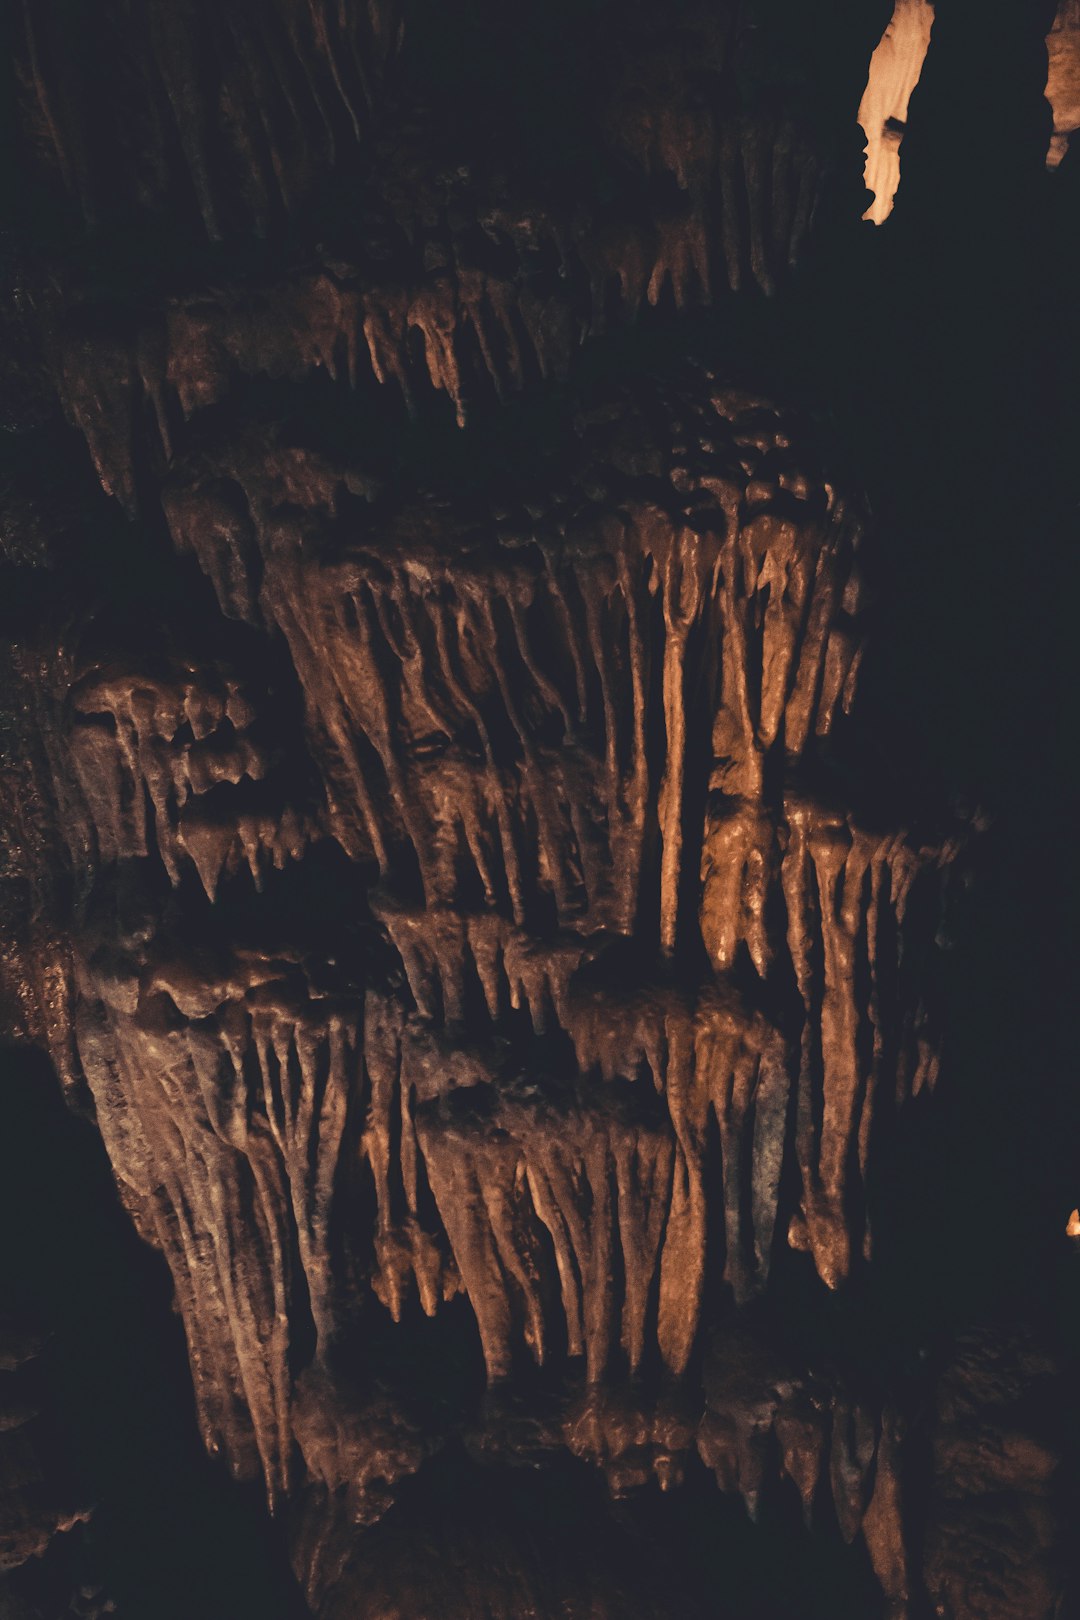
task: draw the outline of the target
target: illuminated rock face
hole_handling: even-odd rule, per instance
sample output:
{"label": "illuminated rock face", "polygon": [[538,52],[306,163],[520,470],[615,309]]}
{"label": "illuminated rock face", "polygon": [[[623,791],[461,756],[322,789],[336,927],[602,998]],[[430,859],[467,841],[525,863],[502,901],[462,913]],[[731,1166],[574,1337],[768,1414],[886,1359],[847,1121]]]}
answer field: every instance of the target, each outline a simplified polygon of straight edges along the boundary
{"label": "illuminated rock face", "polygon": [[874,199],[863,217],[880,226],[891,212],[900,181],[900,150],[911,94],[917,84],[930,42],[935,10],[929,0],[896,0],[893,16],[871,58],[869,76],[857,117],[867,140],[864,179]]}
{"label": "illuminated rock face", "polygon": [[[870,518],[809,416],[731,383],[714,353],[591,375],[588,364],[610,335],[772,293],[800,266],[837,160],[814,118],[743,85],[736,7],[689,8],[676,29],[642,7],[618,39],[579,26],[597,72],[589,125],[602,185],[509,178],[490,154],[451,164],[435,113],[407,113],[397,7],[260,9],[151,6],[139,24],[102,5],[110,78],[83,74],[60,7],[35,7],[21,48],[31,143],[44,177],[87,223],[167,221],[212,243],[268,236],[255,269],[212,257],[189,285],[165,275],[133,301],[100,296],[89,274],[55,278],[35,315],[35,363],[64,445],[84,450],[111,522],[140,537],[164,580],[126,609],[114,558],[89,591],[65,583],[6,671],[2,977],[12,1033],[47,1046],[71,1100],[93,1115],[131,1220],[167,1262],[185,1335],[202,1441],[240,1479],[263,1481],[314,1614],[689,1614],[675,1588],[620,1590],[627,1554],[613,1529],[596,1565],[523,1547],[513,1491],[490,1532],[431,1524],[401,1553],[425,1478],[455,1447],[494,1466],[590,1464],[617,1499],[710,1476],[756,1518],[777,1492],[866,1563],[892,1616],[919,1604],[922,1580],[907,1506],[909,1387],[780,1351],[753,1312],[775,1306],[777,1271],[841,1294],[872,1268],[883,1165],[938,1081],[943,910],[961,832],[927,814],[894,817],[857,720],[871,606],[863,573]],[[925,1586],[959,1617],[980,1612],[962,1549],[983,1546],[992,1478],[956,1459],[947,1376],[935,1463],[939,1497]],[[903,113],[927,45],[930,7],[900,2],[862,103],[879,221],[897,186],[876,136]],[[299,253],[320,186],[348,179],[361,197],[354,234]],[[431,1394],[411,1360],[427,1334],[469,1359],[466,1400]],[[447,1590],[448,1544],[490,1572]],[[1030,1614],[1050,1613],[1055,1575],[1036,1570]],[[1053,1462],[1033,1462],[1039,1501]]]}
{"label": "illuminated rock face", "polygon": [[[127,1208],[168,1261],[188,1342],[203,1441],[242,1478],[261,1473],[272,1503],[308,1482],[352,1493],[354,1516],[374,1520],[440,1441],[346,1389],[338,1363],[375,1310],[397,1321],[468,1302],[490,1384],[513,1383],[523,1360],[579,1371],[589,1392],[548,1429],[543,1446],[595,1461],[618,1492],[654,1476],[670,1489],[692,1456],[754,1503],[772,1433],[808,1509],[827,1476],[848,1541],[861,1530],[887,1589],[907,1590],[892,1417],[849,1412],[844,1389],[813,1396],[781,1374],[742,1411],[737,1386],[705,1421],[638,1407],[633,1379],[692,1380],[721,1297],[742,1303],[765,1290],[778,1246],[803,1250],[832,1290],[870,1257],[875,1144],[937,1072],[930,964],[954,842],[864,822],[826,790],[833,737],[856,702],[864,623],[861,505],[821,475],[806,424],[697,372],[584,402],[558,449],[558,478],[520,503],[483,487],[469,498],[390,485],[363,501],[347,465],[281,446],[273,432],[172,467],[164,506],[177,548],[195,551],[226,620],[149,636],[83,609],[43,695],[49,771],[72,869],[83,874],[70,984],[76,1057]],[[301,701],[283,705],[260,654],[271,630]],[[338,891],[334,904],[304,898],[323,869]],[[290,925],[291,892],[307,913]]]}
{"label": "illuminated rock face", "polygon": [[[272,444],[171,482],[169,508],[181,539],[199,532],[212,580],[235,578],[240,559],[213,512],[223,482],[261,567],[249,617],[280,629],[303,692],[307,742],[324,790],[314,805],[292,804],[260,691],[226,665],[148,651],[147,667],[73,667],[57,786],[78,800],[67,826],[95,868],[95,881],[171,886],[170,921],[121,897],[114,938],[97,916],[78,945],[77,1046],[104,1136],[141,1226],[169,1255],[192,1350],[206,1437],[246,1473],[257,1460],[274,1492],[289,1483],[291,1359],[298,1339],[321,1361],[336,1340],[340,1297],[359,1275],[397,1319],[414,1290],[426,1313],[463,1290],[475,1314],[490,1380],[510,1376],[519,1344],[541,1363],[559,1346],[595,1383],[617,1366],[686,1372],[698,1335],[708,1273],[722,1274],[739,1302],[765,1287],[777,1241],[805,1248],[832,1289],[871,1251],[867,1203],[875,1133],[935,1076],[935,1039],[921,971],[941,916],[941,874],[953,846],[861,824],[801,786],[813,753],[854,703],[861,637],[858,507],[816,476],[796,422],[701,375],[680,394],[638,394],[584,418],[560,464],[564,485],[515,513],[386,491],[368,506],[348,501],[348,471],[296,452],[279,485]],[[235,888],[266,888],[320,844],[357,869],[362,925],[389,964],[366,983],[313,943],[225,944],[214,918]],[[373,1226],[354,1215],[374,1196]]]}
{"label": "illuminated rock face", "polygon": [[1069,146],[1071,136],[1080,126],[1080,7],[1075,0],[1062,0],[1047,38],[1048,72],[1046,95],[1053,112],[1053,132],[1047,155],[1047,167],[1056,168],[1061,162]]}

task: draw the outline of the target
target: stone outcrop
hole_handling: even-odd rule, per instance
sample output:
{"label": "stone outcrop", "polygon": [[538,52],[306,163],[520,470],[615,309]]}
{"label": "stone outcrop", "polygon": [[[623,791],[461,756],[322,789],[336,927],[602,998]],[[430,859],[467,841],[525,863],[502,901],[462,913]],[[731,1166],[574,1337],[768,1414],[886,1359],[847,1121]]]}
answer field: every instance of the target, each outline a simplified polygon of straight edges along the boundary
{"label": "stone outcrop", "polygon": [[[5,408],[35,451],[0,480],[4,567],[17,583],[0,692],[0,1013],[9,1036],[47,1049],[70,1101],[100,1132],[124,1209],[167,1266],[185,1337],[202,1444],[238,1480],[261,1485],[313,1614],[693,1614],[697,1598],[627,1536],[621,1508],[659,1491],[740,1503],[792,1548],[814,1539],[890,1615],[1051,1616],[1059,1591],[1056,1450],[1027,1413],[1028,1386],[1059,1377],[1034,1349],[961,1338],[939,1378],[892,1346],[865,1366],[814,1345],[812,1323],[862,1311],[897,1155],[936,1118],[949,900],[968,829],[879,752],[863,682],[878,610],[871,508],[820,413],[746,386],[741,321],[791,320],[823,230],[858,231],[858,80],[888,8],[845,22],[832,73],[794,12],[765,44],[737,6],[595,7],[512,26],[480,4],[454,29],[421,4],[219,3],[71,6],[42,0],[17,28],[17,148],[41,216],[3,316],[13,358]],[[929,37],[929,7],[900,2],[862,102],[877,220],[897,183],[875,144],[904,113]],[[595,1560],[550,1529],[535,1501],[495,1482],[536,1469],[596,1513]],[[32,1461],[18,1452],[12,1562],[36,1557],[68,1520],[36,1501]],[[457,1467],[489,1519],[437,1495]],[[489,34],[523,102],[476,55]]]}

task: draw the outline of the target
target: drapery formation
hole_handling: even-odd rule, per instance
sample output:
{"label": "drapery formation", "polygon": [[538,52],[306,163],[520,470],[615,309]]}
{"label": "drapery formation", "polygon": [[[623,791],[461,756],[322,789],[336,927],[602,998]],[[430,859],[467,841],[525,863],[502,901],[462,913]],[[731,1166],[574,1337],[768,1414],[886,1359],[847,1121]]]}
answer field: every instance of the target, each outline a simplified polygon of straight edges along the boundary
{"label": "drapery formation", "polygon": [[[604,1478],[613,1496],[715,1483],[755,1518],[775,1501],[868,1565],[894,1620],[926,1600],[968,1620],[998,1577],[1002,1612],[1051,1613],[1054,1452],[1025,1403],[1056,1371],[1033,1351],[976,1337],[929,1371],[881,1357],[872,1377],[795,1346],[863,1309],[870,1270],[903,1216],[887,1205],[904,1145],[935,1128],[950,880],[967,833],[881,748],[864,680],[873,655],[875,533],[859,484],[874,456],[814,424],[830,386],[799,371],[829,353],[840,297],[813,282],[824,237],[833,282],[847,244],[889,311],[897,289],[869,274],[890,232],[860,231],[858,96],[891,7],[679,6],[543,6],[510,21],[483,0],[447,22],[422,0],[28,4],[15,25],[18,149],[33,198],[0,311],[12,358],[0,408],[23,438],[0,470],[0,565],[19,586],[0,683],[0,1015],[7,1032],[48,1049],[70,1103],[94,1122],[134,1227],[168,1264],[205,1447],[240,1479],[262,1481],[313,1613],[427,1611],[447,1558],[442,1530],[418,1537],[417,1573],[399,1568],[410,1515],[448,1456],[503,1477],[524,1463]],[[940,131],[976,122],[1007,146],[970,80],[955,105],[934,76],[966,49],[961,5],[925,6],[900,0],[892,85],[872,68],[866,132],[893,140],[926,55],[910,136],[909,220],[953,218]],[[510,1491],[487,1593],[438,1591],[446,1611],[628,1613],[586,1567],[520,1553]],[[1069,5],[1050,33],[1056,156],[1068,121]],[[1030,26],[1003,8],[1032,85],[1053,7]],[[65,1519],[51,1507],[16,1522],[18,1554]],[[933,1501],[913,1530],[909,1484],[921,1471]],[[870,156],[878,218],[896,174]]]}
{"label": "drapery formation", "polygon": [[[44,706],[50,786],[83,889],[70,988],[76,1050],[119,1181],[142,1231],[167,1254],[185,1322],[206,1442],[280,1494],[297,1468],[294,1382],[304,1364],[324,1365],[368,1294],[398,1321],[416,1299],[428,1315],[463,1293],[475,1317],[489,1380],[510,1378],[518,1356],[581,1358],[590,1383],[654,1368],[686,1374],[717,1281],[742,1302],[766,1287],[777,1243],[806,1251],[831,1289],[870,1253],[876,1139],[937,1074],[933,960],[953,839],[864,820],[828,788],[836,732],[855,704],[864,633],[860,506],[815,469],[814,448],[798,421],[697,371],[678,384],[585,400],[559,454],[559,479],[518,505],[387,485],[362,496],[349,464],[282,444],[272,432],[174,466],[163,502],[176,547],[195,556],[237,630],[129,638],[126,658],[94,617],[76,616]],[[280,895],[323,861],[350,875],[346,934],[288,936]],[[301,701],[284,709],[255,651],[268,630],[286,654]]]}

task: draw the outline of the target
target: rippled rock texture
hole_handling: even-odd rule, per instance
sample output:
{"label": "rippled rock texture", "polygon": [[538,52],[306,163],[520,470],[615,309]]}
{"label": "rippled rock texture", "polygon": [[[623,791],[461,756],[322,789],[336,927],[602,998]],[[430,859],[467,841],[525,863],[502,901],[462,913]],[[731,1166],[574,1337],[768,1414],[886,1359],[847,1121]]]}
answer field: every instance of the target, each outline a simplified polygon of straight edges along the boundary
{"label": "rippled rock texture", "polygon": [[[274,693],[205,637],[136,636],[128,654],[85,614],[53,674],[44,744],[70,864],[86,887],[71,943],[74,1044],[116,1171],[140,1228],[168,1255],[190,1343],[206,1442],[284,1491],[294,1463],[291,1390],[297,1355],[325,1360],[364,1287],[398,1319],[413,1292],[428,1315],[463,1291],[475,1315],[490,1380],[509,1377],[518,1348],[583,1358],[589,1380],[655,1363],[679,1378],[692,1360],[710,1271],[742,1302],[765,1287],[777,1242],[805,1250],[832,1289],[872,1250],[868,1200],[876,1137],[936,1075],[932,963],[954,838],[864,821],[814,780],[810,762],[854,703],[863,632],[859,506],[817,475],[795,421],[698,373],[678,391],[637,390],[580,414],[558,463],[562,482],[519,507],[386,490],[354,497],[347,468],[264,441],[169,481],[168,511],[178,545],[197,535],[212,580],[236,579],[245,535],[259,587],[219,605],[281,635],[303,701],[290,739],[274,721]],[[279,897],[323,861],[347,910],[287,936]],[[222,486],[230,489],[237,530],[216,521]],[[254,906],[237,935],[222,921]]]}
{"label": "rippled rock texture", "polygon": [[[553,8],[521,28],[482,5],[449,22],[424,5],[36,3],[15,28],[16,144],[34,215],[11,252],[5,413],[28,447],[3,470],[3,555],[28,611],[7,629],[0,770],[0,992],[8,1035],[48,1051],[72,1107],[94,1123],[130,1220],[168,1266],[205,1450],[265,1496],[312,1615],[653,1615],[715,1612],[640,1516],[655,1491],[771,1527],[800,1571],[821,1554],[875,1613],[1050,1617],[1058,1595],[1056,1451],[1027,1410],[1061,1373],[1036,1347],[969,1336],[931,1365],[894,1344],[838,1355],[813,1343],[815,1312],[861,1312],[904,1143],[935,1127],[949,913],[972,825],[879,748],[862,681],[880,604],[871,506],[823,414],[743,377],[767,298],[798,299],[822,232],[859,228],[858,98],[888,7],[828,21],[749,19],[738,6]],[[39,1505],[19,1451],[13,1561],[38,1554],[72,1515]],[[578,1501],[594,1542],[576,1546],[557,1514]],[[908,51],[893,90],[906,103],[916,71]]]}

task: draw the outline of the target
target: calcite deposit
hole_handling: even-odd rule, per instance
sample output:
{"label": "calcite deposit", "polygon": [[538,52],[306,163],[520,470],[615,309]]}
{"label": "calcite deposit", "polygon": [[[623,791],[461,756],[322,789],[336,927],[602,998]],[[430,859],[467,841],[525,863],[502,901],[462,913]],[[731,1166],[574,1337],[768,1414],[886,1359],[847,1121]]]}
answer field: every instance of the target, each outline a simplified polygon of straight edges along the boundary
{"label": "calcite deposit", "polygon": [[891,212],[900,182],[900,151],[911,95],[917,84],[930,42],[935,10],[929,0],[897,0],[892,17],[871,58],[869,76],[859,111],[859,122],[867,138],[865,183],[874,198],[864,217],[881,225]]}
{"label": "calcite deposit", "polygon": [[[933,1007],[926,972],[956,839],[869,826],[809,788],[809,762],[854,707],[863,632],[859,505],[813,471],[813,446],[796,421],[697,372],[679,386],[588,402],[570,428],[555,487],[517,505],[388,487],[351,497],[349,467],[260,439],[170,476],[167,511],[176,544],[198,543],[211,582],[234,579],[244,560],[214,513],[222,483],[257,564],[258,591],[219,596],[220,609],[281,634],[304,701],[293,744],[315,767],[306,799],[282,728],[269,725],[273,693],[200,637],[101,657],[103,627],[85,626],[53,678],[67,731],[51,743],[52,783],[74,864],[93,870],[74,944],[75,1046],[111,1157],[140,1228],[168,1254],[189,1339],[205,1440],[243,1474],[259,1466],[273,1495],[287,1489],[294,1463],[290,1392],[297,1342],[322,1362],[339,1334],[339,1300],[360,1277],[396,1320],[413,1293],[428,1314],[461,1291],[474,1311],[489,1379],[509,1377],[519,1343],[542,1363],[557,1345],[595,1383],[617,1364],[686,1373],[699,1332],[707,1274],[715,1268],[740,1302],[766,1286],[777,1241],[805,1249],[831,1288],[871,1249],[867,1199],[875,1134],[936,1076]],[[311,938],[229,937],[218,922],[252,890],[273,919],[275,879],[325,852],[357,875],[347,956]]]}
{"label": "calcite deposit", "polygon": [[1053,111],[1053,131],[1046,158],[1048,168],[1056,168],[1062,161],[1069,147],[1071,137],[1080,126],[1080,7],[1072,0],[1062,0],[1047,38],[1048,64],[1046,95]]}
{"label": "calcite deposit", "polygon": [[[312,1615],[647,1615],[716,1613],[619,1514],[660,1492],[738,1501],[800,1556],[817,1541],[875,1613],[1047,1617],[1056,1600],[1054,1452],[1019,1423],[999,1480],[980,1414],[1003,1406],[993,1369],[1003,1357],[1020,1403],[1055,1364],[976,1336],[938,1364],[876,1340],[862,1361],[844,1338],[873,1288],[875,1244],[904,1144],[936,1127],[950,909],[973,821],[880,748],[863,681],[878,615],[875,514],[829,415],[746,359],[770,298],[792,319],[822,231],[858,232],[861,117],[878,221],[897,187],[886,153],[927,51],[931,7],[902,1],[864,79],[889,8],[832,21],[834,52],[804,18],[749,18],[738,5],[561,9],[513,26],[484,5],[448,19],[411,3],[35,4],[14,30],[19,156],[40,216],[12,261],[10,412],[69,472],[52,480],[15,465],[3,488],[3,564],[17,582],[0,692],[0,1010],[9,1036],[47,1051],[73,1107],[92,1122],[134,1228],[163,1257],[184,1335],[201,1444],[236,1480],[261,1489]],[[995,1612],[980,1572],[1002,1482],[1022,1498]],[[66,1519],[19,1506],[17,1557],[36,1555]],[[586,1553],[548,1515],[578,1492]]]}

